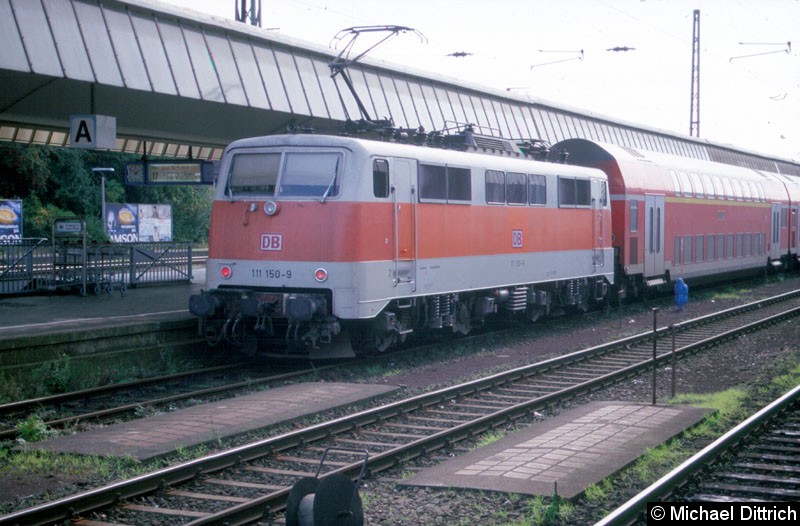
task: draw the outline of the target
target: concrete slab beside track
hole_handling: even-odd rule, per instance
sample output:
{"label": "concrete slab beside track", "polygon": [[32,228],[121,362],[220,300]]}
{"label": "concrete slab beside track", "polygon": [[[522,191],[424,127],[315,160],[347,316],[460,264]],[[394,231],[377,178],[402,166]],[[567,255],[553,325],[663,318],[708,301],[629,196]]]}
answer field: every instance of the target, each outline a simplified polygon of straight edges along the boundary
{"label": "concrete slab beside track", "polygon": [[141,460],[145,460],[169,454],[180,448],[186,448],[206,443],[213,443],[218,440],[256,429],[290,422],[317,412],[344,406],[387,394],[397,389],[396,387],[365,384],[335,383],[305,383],[280,387],[234,398],[217,401],[151,417],[55,438],[34,445],[38,448],[62,453],[91,454],[105,456],[131,456]]}
{"label": "concrete slab beside track", "polygon": [[457,487],[546,496],[553,495],[556,483],[559,496],[573,498],[583,493],[587,487],[618,471],[642,455],[646,449],[658,445],[700,421],[711,410],[682,406],[645,405],[621,402],[593,402],[508,436],[499,441],[429,469],[401,482],[405,485],[437,487]]}
{"label": "concrete slab beside track", "polygon": [[36,338],[48,335],[103,330],[110,328],[161,320],[167,321],[196,319],[188,311],[189,296],[205,286],[205,269],[194,269],[194,278],[191,284],[144,286],[130,289],[123,295],[118,291],[107,294],[81,296],[76,293],[61,293],[50,295],[36,295],[0,298],[0,350],[7,348],[14,340]]}

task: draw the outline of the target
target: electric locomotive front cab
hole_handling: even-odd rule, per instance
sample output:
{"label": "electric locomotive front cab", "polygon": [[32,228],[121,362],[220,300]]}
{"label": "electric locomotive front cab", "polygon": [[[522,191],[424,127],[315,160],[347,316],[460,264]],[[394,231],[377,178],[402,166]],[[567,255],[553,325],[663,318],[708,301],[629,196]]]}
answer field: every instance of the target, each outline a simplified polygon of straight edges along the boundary
{"label": "electric locomotive front cab", "polygon": [[[390,183],[387,161],[376,160],[355,141],[342,138],[315,136],[277,136],[237,141],[227,148],[222,164],[220,181],[212,208],[207,275],[208,290],[190,298],[190,311],[201,318],[204,332],[211,342],[227,340],[251,353],[266,343],[271,348],[282,347],[287,352],[305,353],[326,344],[325,357],[344,353],[329,346],[342,331],[342,320],[374,318],[401,284],[411,283],[409,259],[413,257],[413,243],[406,227],[412,221],[405,206],[395,206],[399,193],[410,193],[410,185]],[[348,341],[340,346],[352,355]],[[402,162],[392,168],[403,171]]]}

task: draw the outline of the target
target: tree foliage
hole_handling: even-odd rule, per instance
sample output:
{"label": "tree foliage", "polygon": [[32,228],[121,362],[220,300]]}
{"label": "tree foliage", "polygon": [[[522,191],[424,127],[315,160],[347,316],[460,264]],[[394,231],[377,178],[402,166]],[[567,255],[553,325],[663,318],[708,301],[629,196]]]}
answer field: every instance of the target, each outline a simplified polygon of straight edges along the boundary
{"label": "tree foliage", "polygon": [[96,167],[113,168],[114,173],[106,173],[106,203],[172,204],[173,228],[173,239],[177,241],[190,241],[202,244],[207,243],[212,193],[210,187],[181,185],[169,186],[125,187],[123,175],[126,163],[139,160],[137,156],[110,152],[24,145],[2,142],[0,146],[0,199],[23,199],[23,230],[25,237],[50,237],[53,220],[59,217],[79,216],[85,219],[89,236],[96,241],[106,240],[100,217],[101,201],[101,176],[91,170]]}

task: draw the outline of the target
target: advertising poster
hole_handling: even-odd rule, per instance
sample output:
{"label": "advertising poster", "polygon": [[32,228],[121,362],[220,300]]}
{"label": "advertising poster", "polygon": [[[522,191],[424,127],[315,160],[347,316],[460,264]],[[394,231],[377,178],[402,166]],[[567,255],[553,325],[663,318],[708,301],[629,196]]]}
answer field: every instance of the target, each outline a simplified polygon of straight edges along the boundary
{"label": "advertising poster", "polygon": [[20,241],[22,238],[22,200],[0,200],[0,242],[15,241]]}
{"label": "advertising poster", "polygon": [[105,227],[111,241],[120,243],[135,242],[139,242],[138,229],[138,205],[134,204],[120,204],[106,203],[106,210]]}
{"label": "advertising poster", "polygon": [[172,241],[172,224],[171,205],[163,205],[139,204],[138,227],[139,241],[144,242]]}

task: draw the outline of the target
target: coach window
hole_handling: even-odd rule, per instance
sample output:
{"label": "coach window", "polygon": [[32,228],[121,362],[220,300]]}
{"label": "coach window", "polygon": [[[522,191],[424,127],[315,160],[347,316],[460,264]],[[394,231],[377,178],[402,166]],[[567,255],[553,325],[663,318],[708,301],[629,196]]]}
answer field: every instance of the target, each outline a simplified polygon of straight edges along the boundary
{"label": "coach window", "polygon": [[766,201],[766,195],[763,186],[760,182],[757,182],[756,185],[760,199],[762,202]]}
{"label": "coach window", "polygon": [[704,198],[705,194],[704,189],[699,176],[696,173],[692,172],[689,175],[693,185],[695,191],[696,197],[700,198]]}
{"label": "coach window", "polygon": [[711,180],[710,176],[706,174],[701,174],[701,176],[706,195],[710,199],[715,199],[716,195],[714,187]]}
{"label": "coach window", "polygon": [[694,193],[690,182],[689,177],[686,172],[678,171],[679,178],[682,189],[683,195],[689,197],[693,197]]}
{"label": "coach window", "polygon": [[715,257],[715,235],[707,235],[706,238],[706,261],[714,261]]}
{"label": "coach window", "polygon": [[528,174],[529,188],[528,195],[529,199],[529,203],[533,205],[546,205],[546,178],[544,175],[532,174]]}
{"label": "coach window", "polygon": [[704,254],[705,243],[704,236],[700,235],[695,237],[695,261],[699,263],[703,262],[705,257]]}
{"label": "coach window", "polygon": [[630,227],[630,232],[633,233],[638,232],[638,201],[634,200],[630,200],[630,211],[629,215],[630,215],[629,221]]}
{"label": "coach window", "polygon": [[527,186],[526,175],[522,173],[508,172],[506,177],[507,193],[507,200],[508,204],[524,205],[527,204]]}
{"label": "coach window", "polygon": [[723,185],[725,192],[725,196],[727,200],[733,200],[734,196],[732,188],[730,181],[727,177],[723,177],[722,180]]}
{"label": "coach window", "polygon": [[675,193],[678,197],[682,195],[681,186],[676,173],[675,170],[670,169],[669,171],[671,176]]}
{"label": "coach window", "polygon": [[682,240],[682,236],[676,236],[674,239],[674,252],[673,263],[675,267],[681,264]]}
{"label": "coach window", "polygon": [[731,179],[731,182],[734,196],[737,201],[741,201],[743,200],[742,195],[742,191],[740,183],[737,179]]}
{"label": "coach window", "polygon": [[736,233],[736,257],[740,259],[743,255],[743,235],[742,233],[738,233],[737,235]]}
{"label": "coach window", "polygon": [[485,175],[485,188],[486,202],[492,204],[505,204],[505,174],[503,171],[493,170],[486,170]]}
{"label": "coach window", "polygon": [[741,184],[743,192],[744,200],[747,201],[753,201],[750,188],[747,181],[741,181]]}
{"label": "coach window", "polygon": [[683,246],[684,251],[683,256],[683,264],[691,264],[693,261],[692,251],[693,245],[692,240],[692,236],[685,236]]}
{"label": "coach window", "polygon": [[721,180],[719,176],[712,176],[712,179],[717,199],[725,199],[724,193],[724,189]]}
{"label": "coach window", "polygon": [[726,239],[726,258],[731,260],[734,256],[734,234],[727,234]]}
{"label": "coach window", "polygon": [[715,237],[717,238],[716,243],[716,259],[721,260],[725,258],[724,246],[725,240],[725,236],[720,234]]}
{"label": "coach window", "polygon": [[260,153],[258,154],[234,154],[231,164],[226,195],[232,197],[243,195],[274,196],[281,159],[281,153]]}

